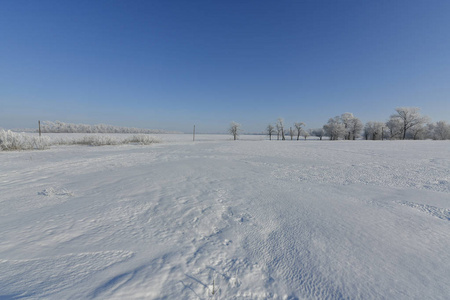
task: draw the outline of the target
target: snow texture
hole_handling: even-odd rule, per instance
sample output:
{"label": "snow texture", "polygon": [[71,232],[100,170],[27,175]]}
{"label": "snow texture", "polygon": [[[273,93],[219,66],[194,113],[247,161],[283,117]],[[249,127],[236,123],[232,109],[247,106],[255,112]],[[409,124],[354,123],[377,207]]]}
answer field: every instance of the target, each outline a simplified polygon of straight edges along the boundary
{"label": "snow texture", "polygon": [[231,136],[198,135],[194,143],[190,135],[163,135],[162,143],[149,146],[133,145],[94,147],[75,145],[54,147],[45,151],[0,152],[0,299],[410,299],[447,299],[450,293],[450,141],[267,141],[261,136],[241,136],[241,140],[231,141]]}

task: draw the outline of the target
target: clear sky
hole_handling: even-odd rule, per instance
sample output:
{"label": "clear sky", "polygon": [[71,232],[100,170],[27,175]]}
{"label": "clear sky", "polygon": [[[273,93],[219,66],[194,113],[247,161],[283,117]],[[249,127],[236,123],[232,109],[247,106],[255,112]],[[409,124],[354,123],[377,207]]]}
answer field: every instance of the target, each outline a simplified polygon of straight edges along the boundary
{"label": "clear sky", "polygon": [[121,126],[174,130],[189,132],[196,123],[199,132],[225,132],[231,121],[240,122],[246,132],[261,132],[278,118],[283,117],[288,126],[295,122],[305,122],[308,128],[321,127],[331,117],[350,111],[363,121],[384,121],[400,106],[417,106],[434,121],[450,120],[450,1],[383,0],[379,1],[327,1],[203,0],[89,1],[2,0],[0,4],[0,128],[36,127],[37,120],[45,120],[93,124],[103,123]]}

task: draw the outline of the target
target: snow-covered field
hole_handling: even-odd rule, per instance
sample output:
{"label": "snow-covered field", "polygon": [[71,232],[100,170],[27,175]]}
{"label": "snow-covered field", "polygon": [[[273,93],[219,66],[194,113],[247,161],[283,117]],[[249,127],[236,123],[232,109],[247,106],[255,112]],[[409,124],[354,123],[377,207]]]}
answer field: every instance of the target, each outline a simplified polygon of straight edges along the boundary
{"label": "snow-covered field", "polygon": [[194,144],[190,135],[165,135],[160,137],[163,142],[149,146],[129,145],[95,147],[89,146],[56,146],[44,151],[0,152],[0,299],[32,298],[59,299],[390,299],[450,299],[450,141],[268,141],[262,136],[242,136],[242,140],[230,142],[230,136],[214,136],[198,135]]}

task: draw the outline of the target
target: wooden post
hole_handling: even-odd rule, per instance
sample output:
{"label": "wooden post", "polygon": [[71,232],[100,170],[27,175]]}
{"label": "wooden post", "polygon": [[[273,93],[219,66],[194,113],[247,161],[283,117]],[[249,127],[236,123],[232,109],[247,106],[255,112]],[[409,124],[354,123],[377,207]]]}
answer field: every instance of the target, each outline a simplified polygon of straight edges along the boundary
{"label": "wooden post", "polygon": [[39,137],[41,137],[41,127],[40,120],[38,121],[39,129]]}
{"label": "wooden post", "polygon": [[193,131],[193,141],[195,141],[195,126],[194,124]]}

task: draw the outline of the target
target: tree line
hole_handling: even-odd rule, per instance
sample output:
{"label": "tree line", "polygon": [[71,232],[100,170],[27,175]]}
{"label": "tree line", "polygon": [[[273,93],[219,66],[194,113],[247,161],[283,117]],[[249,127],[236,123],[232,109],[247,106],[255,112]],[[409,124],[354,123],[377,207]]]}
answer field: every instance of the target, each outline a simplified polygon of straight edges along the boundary
{"label": "tree line", "polygon": [[42,121],[41,131],[44,133],[111,133],[146,134],[175,133],[167,131],[155,129],[145,129],[129,127],[123,127],[104,124],[91,125],[85,124],[80,124],[66,123],[59,121],[54,122],[48,121]]}
{"label": "tree line", "polygon": [[[305,139],[309,136],[317,136],[321,141],[323,137],[327,137],[331,140],[337,140],[341,139],[348,140],[362,139],[369,140],[383,140],[388,139],[392,140],[399,139],[403,140],[407,139],[418,140],[424,139],[445,140],[450,139],[450,125],[445,121],[431,122],[429,117],[420,115],[420,109],[415,107],[398,107],[386,122],[380,122],[370,121],[365,124],[351,113],[344,113],[329,120],[322,128],[310,129],[305,129],[305,123],[301,122],[295,122],[293,127],[287,128],[283,119],[279,118],[275,124],[270,124],[266,127],[265,132],[270,139],[284,140],[287,138],[299,140],[301,136]],[[241,130],[241,125],[233,121],[230,126],[229,131],[236,140]]]}

